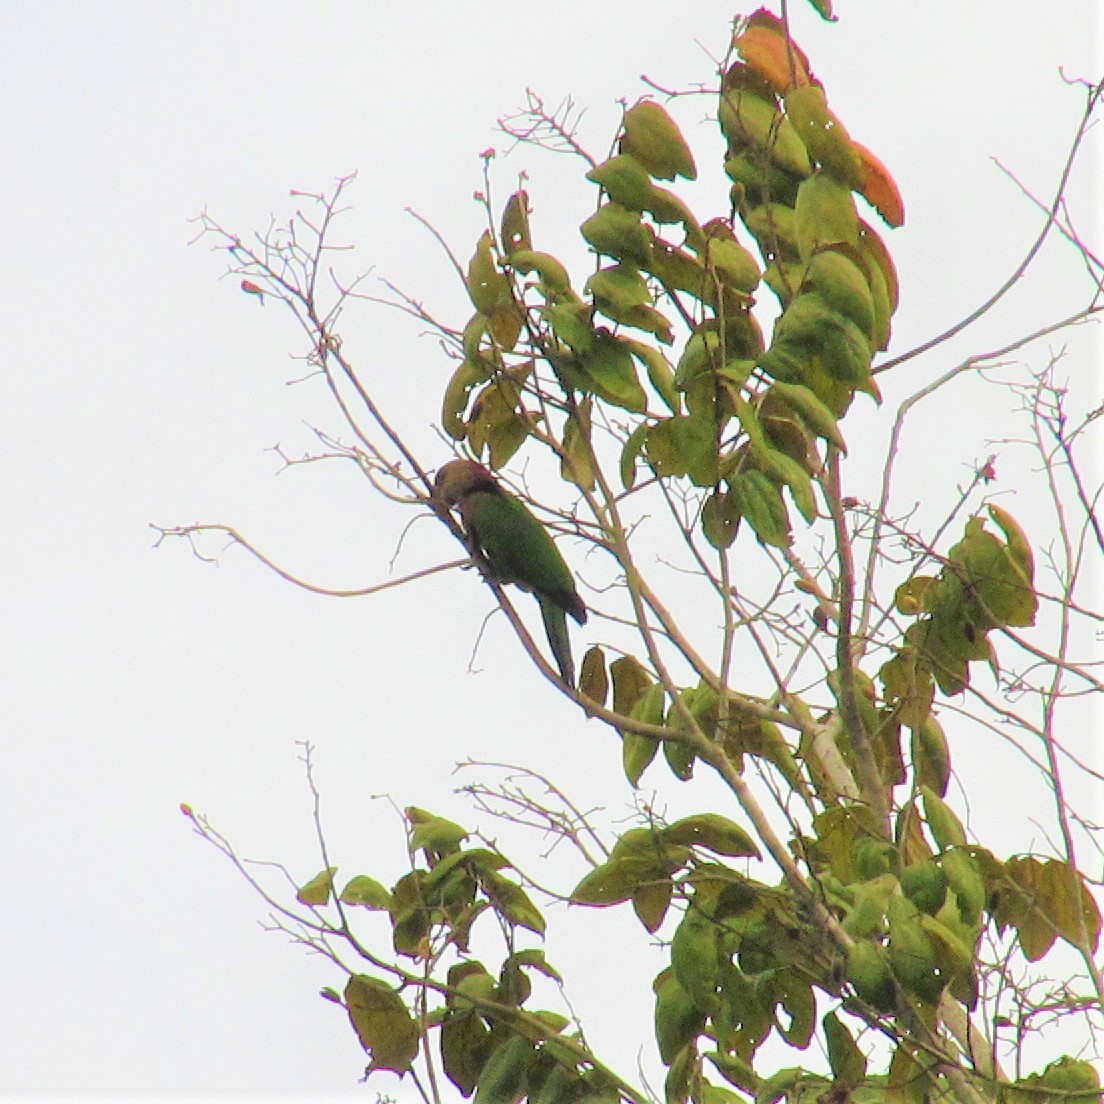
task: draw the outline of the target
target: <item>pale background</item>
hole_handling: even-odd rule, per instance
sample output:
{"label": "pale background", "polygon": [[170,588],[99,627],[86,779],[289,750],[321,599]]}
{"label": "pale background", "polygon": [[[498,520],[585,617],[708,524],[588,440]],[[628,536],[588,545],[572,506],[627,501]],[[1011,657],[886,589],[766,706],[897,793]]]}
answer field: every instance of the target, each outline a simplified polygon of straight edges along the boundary
{"label": "pale background", "polygon": [[[402,208],[414,206],[466,257],[479,231],[480,150],[507,146],[493,123],[522,104],[525,86],[588,106],[583,139],[601,152],[642,72],[668,87],[709,80],[732,12],[724,3],[243,3],[30,3],[0,2],[0,216],[4,221],[0,283],[5,415],[0,433],[0,693],[4,755],[0,781],[0,1095],[139,1096],[413,1096],[392,1080],[358,1086],[363,1057],[339,1009],[314,995],[336,972],[256,925],[264,910],[232,870],[192,834],[176,806],[188,800],[249,855],[279,859],[304,880],[319,868],[296,741],[313,740],[330,842],[346,873],[400,874],[400,825],[379,793],[473,823],[449,769],[460,758],[532,761],[617,820],[632,808],[614,739],[555,698],[495,622],[471,674],[466,670],[488,599],[468,576],[441,577],[359,602],[317,598],[282,583],[238,550],[204,566],[181,543],[153,551],[149,523],[232,522],[287,566],[319,583],[349,588],[383,580],[407,514],[380,506],[346,464],[280,469],[271,445],[299,455],[313,443],[305,423],[339,427],[316,386],[285,387],[302,347],[284,312],[243,296],[185,221],[204,208],[243,235],[291,212],[288,189],[318,190],[359,169],[344,235],[357,244],[356,265],[394,280],[455,323],[468,308],[438,250]],[[909,225],[890,236],[905,290],[895,349],[905,349],[967,314],[1011,271],[1039,228],[1039,216],[989,160],[995,156],[1048,199],[1084,98],[1059,77],[1101,78],[1097,4],[840,3],[835,27],[792,3],[796,33],[851,133],[881,155],[905,192]],[[346,322],[347,348],[430,460],[443,453],[430,429],[449,366],[435,344],[398,317],[367,308]],[[617,1008],[591,1035],[631,1076],[650,1018],[647,975],[628,985],[597,970],[647,957],[647,939],[627,917],[611,912],[560,921],[575,933],[577,1010]],[[521,150],[493,166],[500,197],[528,167],[538,238],[554,249],[593,205],[575,163]],[[1084,300],[1085,283],[1070,251],[1054,250],[1048,280],[921,371],[933,373]],[[965,480],[979,455],[977,409],[963,410],[961,450],[949,425],[920,478]],[[424,523],[406,540],[398,572],[457,555]],[[1099,138],[1075,185],[1082,235],[1100,245],[1092,217]],[[693,107],[683,118],[703,168],[716,132]],[[657,771],[658,800],[683,800]]]}

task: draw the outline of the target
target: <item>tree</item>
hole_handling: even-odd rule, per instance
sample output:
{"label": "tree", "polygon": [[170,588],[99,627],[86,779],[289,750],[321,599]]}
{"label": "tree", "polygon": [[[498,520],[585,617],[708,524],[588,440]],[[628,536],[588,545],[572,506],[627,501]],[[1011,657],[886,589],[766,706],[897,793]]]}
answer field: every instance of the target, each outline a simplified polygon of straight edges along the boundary
{"label": "tree", "polygon": [[[471,789],[483,805],[517,824],[536,823],[572,844],[589,870],[558,892],[580,907],[631,909],[669,957],[655,981],[655,1036],[670,1099],[1096,1100],[1100,1083],[1085,1054],[1102,1011],[1098,905],[1079,861],[1095,829],[1067,798],[1070,771],[1099,776],[1071,758],[1064,736],[1083,697],[1103,689],[1084,654],[1101,619],[1085,595],[1087,573],[1104,547],[1083,455],[1098,412],[1063,384],[1057,357],[1040,373],[1007,374],[1009,356],[1098,312],[1100,265],[1063,212],[1066,169],[1035,249],[982,313],[1029,267],[1045,237],[1062,234],[1079,249],[1092,283],[1078,310],[901,392],[895,370],[937,349],[946,333],[904,353],[887,354],[899,295],[889,243],[905,209],[891,174],[840,122],[785,21],[762,9],[738,24],[716,90],[642,99],[626,109],[614,151],[602,159],[581,147],[570,105],[552,112],[536,97],[504,127],[518,139],[576,154],[597,201],[580,230],[594,261],[583,283],[541,243],[525,189],[495,202],[489,150],[482,198],[488,223],[467,265],[453,259],[475,312],[464,325],[448,326],[403,293],[390,301],[435,329],[454,362],[441,405],[441,429],[530,507],[584,576],[599,640],[584,655],[576,687],[531,633],[509,578],[434,488],[435,459],[419,457],[395,417],[379,405],[337,327],[343,305],[363,293],[360,281],[325,283],[348,179],[252,247],[203,217],[246,292],[284,302],[308,334],[310,363],[329,386],[354,440],[327,439],[328,453],[353,461],[381,494],[444,524],[462,545],[460,560],[416,573],[474,568],[549,685],[620,738],[625,778],[634,787],[663,768],[688,787],[711,775],[724,784],[727,802],[669,822],[654,810],[607,842],[556,788]],[[303,939],[347,971],[341,1002],[376,1070],[411,1074],[428,1100],[455,1089],[478,1100],[648,1100],[648,1094],[590,1050],[580,1023],[531,1004],[557,970],[533,937],[547,934],[545,879],[457,823],[413,806],[405,812],[410,871],[389,887],[365,874],[340,883],[323,846],[323,872],[299,887],[296,904],[269,899]],[[932,489],[937,509],[917,514],[895,494],[899,469],[923,464],[924,440],[906,452],[915,410],[966,374],[993,378],[992,394],[1020,408],[1058,534],[1040,565],[1020,523],[994,496],[995,461],[982,460],[966,486]],[[1049,843],[1035,853],[1009,854],[968,834],[955,804],[952,747],[974,733],[1028,756],[1053,793]],[[708,154],[730,185],[725,210],[694,213],[677,190],[699,170],[672,113],[690,95],[718,118],[720,139]],[[850,430],[886,392],[897,404],[884,454]],[[1025,1046],[1044,1019],[1080,1025],[1036,1061]],[[534,492],[521,462],[562,477],[554,496]],[[861,457],[881,474],[875,496],[855,494]],[[383,944],[366,936],[360,909],[389,919]],[[1070,166],[1103,89],[1090,87]],[[233,858],[232,846],[188,808],[197,829]],[[965,795],[989,779],[957,775]]]}

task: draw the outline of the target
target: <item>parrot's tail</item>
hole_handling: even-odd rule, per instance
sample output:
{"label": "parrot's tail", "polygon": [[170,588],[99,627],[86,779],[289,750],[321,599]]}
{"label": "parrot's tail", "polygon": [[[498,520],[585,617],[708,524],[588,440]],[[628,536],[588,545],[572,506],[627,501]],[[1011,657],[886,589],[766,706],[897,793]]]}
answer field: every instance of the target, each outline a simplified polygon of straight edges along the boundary
{"label": "parrot's tail", "polygon": [[575,687],[574,668],[565,609],[549,599],[538,598],[543,622],[550,647],[563,680],[570,686]]}

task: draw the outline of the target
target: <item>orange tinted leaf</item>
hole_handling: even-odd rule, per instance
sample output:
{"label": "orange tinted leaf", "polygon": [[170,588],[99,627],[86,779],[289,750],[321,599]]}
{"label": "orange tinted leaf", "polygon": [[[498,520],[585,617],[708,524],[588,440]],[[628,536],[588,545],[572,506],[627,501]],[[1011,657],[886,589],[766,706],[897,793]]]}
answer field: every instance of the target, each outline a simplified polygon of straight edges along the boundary
{"label": "orange tinted leaf", "polygon": [[783,22],[763,8],[750,17],[745,31],[734,39],[734,45],[743,59],[779,92],[809,84],[811,76],[806,55],[787,36]]}
{"label": "orange tinted leaf", "polygon": [[860,143],[852,141],[852,145],[859,156],[861,164],[862,183],[859,191],[876,209],[889,226],[897,227],[902,226],[905,218],[903,200],[894,180],[883,163],[866,147]]}

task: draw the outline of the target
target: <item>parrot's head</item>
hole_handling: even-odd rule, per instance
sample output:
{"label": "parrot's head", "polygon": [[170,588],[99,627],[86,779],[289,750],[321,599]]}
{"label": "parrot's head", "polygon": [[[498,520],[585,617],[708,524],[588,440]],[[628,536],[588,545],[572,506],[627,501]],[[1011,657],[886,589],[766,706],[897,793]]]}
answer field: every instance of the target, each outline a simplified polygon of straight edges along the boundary
{"label": "parrot's head", "polygon": [[451,461],[442,466],[437,473],[434,486],[434,496],[444,507],[451,507],[459,502],[470,493],[480,490],[492,490],[497,488],[494,478],[485,467],[474,461],[461,459]]}

